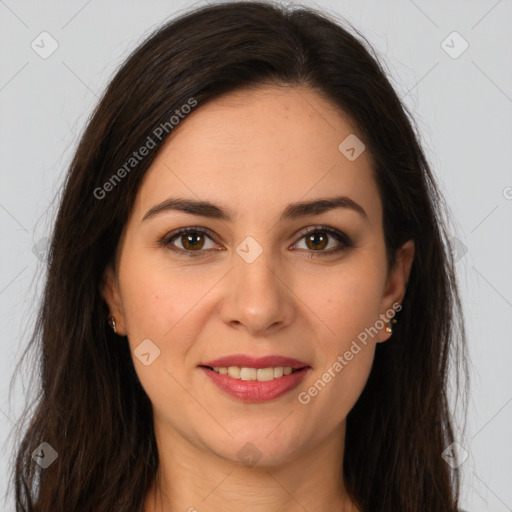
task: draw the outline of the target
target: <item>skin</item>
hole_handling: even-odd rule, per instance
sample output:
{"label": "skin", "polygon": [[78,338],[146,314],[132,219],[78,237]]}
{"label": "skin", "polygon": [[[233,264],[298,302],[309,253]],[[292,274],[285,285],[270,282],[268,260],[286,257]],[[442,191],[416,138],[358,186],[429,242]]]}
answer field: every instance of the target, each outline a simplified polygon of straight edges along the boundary
{"label": "skin", "polygon": [[[349,161],[337,147],[350,134],[357,133],[348,117],[318,93],[306,87],[268,86],[228,94],[196,109],[177,126],[145,176],[116,252],[116,271],[107,267],[102,291],[120,335],[127,335],[138,377],[151,400],[160,461],[158,477],[147,496],[145,512],[244,510],[254,512],[357,510],[344,488],[342,474],[346,417],[363,390],[373,363],[375,346],[393,336],[383,327],[306,405],[299,402],[297,393],[308,390],[350,347],[357,336],[403,299],[414,254],[413,241],[405,243],[393,268],[387,269],[382,221],[382,204],[373,174],[369,152],[365,150],[355,161]],[[258,356],[277,354],[294,357],[313,367],[297,389],[266,403],[248,404],[232,398],[213,385],[198,364],[236,352]],[[233,223],[170,210],[143,221],[146,211],[171,196],[210,201],[237,213]],[[367,219],[351,209],[343,208],[279,223],[279,214],[290,203],[334,196],[346,195],[365,208]],[[319,250],[299,233],[300,229],[324,225],[348,234],[356,246],[329,253],[341,244],[331,235]],[[183,227],[206,227],[215,234],[216,240],[200,233],[190,249],[185,236],[177,236],[170,245],[183,251],[203,251],[203,258],[182,256],[157,243],[163,236]],[[235,250],[248,235],[254,238],[264,251],[254,262],[248,264]],[[132,352],[148,337],[161,351],[159,356],[147,367]],[[245,465],[236,454],[248,441],[258,448],[261,457],[255,466]]]}

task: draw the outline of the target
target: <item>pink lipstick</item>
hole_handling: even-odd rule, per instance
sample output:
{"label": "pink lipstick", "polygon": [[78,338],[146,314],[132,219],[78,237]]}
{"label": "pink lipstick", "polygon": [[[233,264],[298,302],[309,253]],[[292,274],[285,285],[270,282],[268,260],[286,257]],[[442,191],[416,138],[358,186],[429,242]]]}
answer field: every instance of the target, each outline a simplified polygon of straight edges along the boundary
{"label": "pink lipstick", "polygon": [[264,402],[278,398],[291,391],[301,383],[311,368],[307,363],[289,357],[274,355],[259,357],[237,354],[202,363],[198,365],[218,388],[234,398],[246,402]]}

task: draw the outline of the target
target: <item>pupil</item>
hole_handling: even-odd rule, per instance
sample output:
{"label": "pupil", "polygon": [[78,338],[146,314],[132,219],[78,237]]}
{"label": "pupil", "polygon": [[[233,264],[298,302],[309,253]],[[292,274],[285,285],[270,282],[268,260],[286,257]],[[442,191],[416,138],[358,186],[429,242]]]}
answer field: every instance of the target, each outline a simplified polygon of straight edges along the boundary
{"label": "pupil", "polygon": [[325,244],[325,237],[319,233],[315,233],[315,234],[310,235],[309,239],[313,244],[313,246],[317,248],[321,246],[321,248],[323,248]]}
{"label": "pupil", "polygon": [[186,235],[185,236],[186,242],[184,245],[185,247],[190,246],[192,246],[189,248],[195,248],[198,243],[198,242],[196,239],[194,242],[194,239],[200,238],[201,235],[193,234],[188,234]]}

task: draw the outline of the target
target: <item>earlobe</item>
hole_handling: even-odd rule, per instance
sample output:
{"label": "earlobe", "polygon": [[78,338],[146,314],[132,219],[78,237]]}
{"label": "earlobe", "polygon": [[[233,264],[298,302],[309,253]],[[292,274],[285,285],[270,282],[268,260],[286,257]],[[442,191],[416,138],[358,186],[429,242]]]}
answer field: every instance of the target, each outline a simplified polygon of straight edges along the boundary
{"label": "earlobe", "polygon": [[[100,287],[100,292],[106,303],[109,309],[109,317],[112,316],[115,320],[115,330],[118,335],[124,335],[125,329],[125,320],[120,296],[118,282],[114,269],[110,263],[105,269]],[[104,320],[110,324],[109,318]]]}

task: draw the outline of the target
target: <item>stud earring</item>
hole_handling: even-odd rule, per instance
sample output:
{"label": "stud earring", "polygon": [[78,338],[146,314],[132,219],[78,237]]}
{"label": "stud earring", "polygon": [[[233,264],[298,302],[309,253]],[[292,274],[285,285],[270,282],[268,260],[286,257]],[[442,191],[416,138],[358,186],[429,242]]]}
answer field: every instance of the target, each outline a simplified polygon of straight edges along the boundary
{"label": "stud earring", "polygon": [[108,321],[110,326],[117,335],[116,326],[115,317],[113,316],[109,316]]}
{"label": "stud earring", "polygon": [[387,324],[386,329],[385,327],[386,332],[391,333],[393,332],[392,325],[397,323],[397,320],[394,318],[392,318],[388,325]]}

